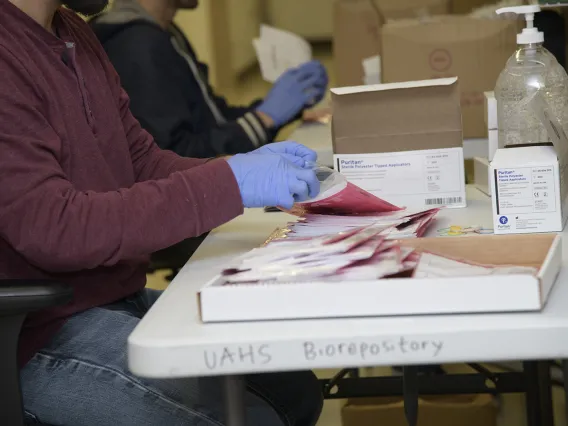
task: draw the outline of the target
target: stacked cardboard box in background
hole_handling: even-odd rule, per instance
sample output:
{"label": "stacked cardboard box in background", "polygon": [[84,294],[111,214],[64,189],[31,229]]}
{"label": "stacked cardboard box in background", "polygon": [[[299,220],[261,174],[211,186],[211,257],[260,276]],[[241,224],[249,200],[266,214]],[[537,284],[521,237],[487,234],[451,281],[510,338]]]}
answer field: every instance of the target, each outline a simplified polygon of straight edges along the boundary
{"label": "stacked cardboard box in background", "polygon": [[399,0],[336,0],[334,6],[333,45],[336,77],[338,86],[355,86],[363,84],[365,75],[362,63],[365,59],[376,56],[381,55],[381,40],[380,31],[386,21],[395,19],[418,18],[435,14],[445,14],[450,12],[451,8],[450,0],[409,0],[403,2]]}
{"label": "stacked cardboard box in background", "polygon": [[380,30],[384,21],[373,0],[339,0],[335,3],[334,12],[334,24],[333,45],[334,67],[338,86],[354,86],[364,84],[365,73],[363,66],[363,60],[380,55]]}
{"label": "stacked cardboard box in background", "polygon": [[[457,425],[464,426],[495,426],[497,422],[497,409],[490,395],[464,395],[460,396],[447,396],[425,397],[420,398],[418,426],[453,426]],[[404,414],[404,406],[402,398],[368,398],[349,400],[342,410],[342,420],[343,426],[374,426],[378,425],[403,426],[407,425]]]}
{"label": "stacked cardboard box in background", "polygon": [[382,58],[383,64],[382,75],[384,83],[456,76],[460,79],[464,134],[465,138],[478,138],[487,136],[487,128],[484,122],[484,92],[492,89],[507,60],[516,49],[517,21],[501,20],[477,19],[464,16],[439,16],[424,21],[412,20],[394,21],[386,24],[382,29]]}
{"label": "stacked cardboard box in background", "polygon": [[494,2],[490,0],[408,0],[404,1],[396,0],[335,0],[334,4],[333,29],[333,36],[335,67],[339,86],[351,86],[363,84],[363,69],[361,64],[364,59],[381,54],[380,29],[387,20],[422,18],[426,16],[468,13],[479,7]]}
{"label": "stacked cardboard box in background", "polygon": [[386,83],[458,76],[462,93],[462,108],[465,139],[487,137],[483,116],[484,92],[493,89],[497,78],[505,63],[516,47],[517,21],[493,19],[479,19],[467,16],[450,15],[453,11],[466,13],[479,6],[491,2],[486,0],[414,0],[402,2],[395,0],[338,0],[335,5],[334,53],[336,66],[337,82],[339,86],[361,85],[364,81],[363,60],[374,55],[381,55],[382,82]]}

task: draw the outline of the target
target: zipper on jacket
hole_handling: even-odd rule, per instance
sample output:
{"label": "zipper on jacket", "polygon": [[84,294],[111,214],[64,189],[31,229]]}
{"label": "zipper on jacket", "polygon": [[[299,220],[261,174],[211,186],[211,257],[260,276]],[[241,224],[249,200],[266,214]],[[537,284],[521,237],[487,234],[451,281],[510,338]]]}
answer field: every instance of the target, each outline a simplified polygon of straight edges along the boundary
{"label": "zipper on jacket", "polygon": [[66,41],[65,43],[66,47],[65,56],[67,65],[74,73],[77,80],[82,101],[86,118],[91,129],[95,134],[95,121],[85,83],[81,70],[76,61],[76,48],[75,43]]}

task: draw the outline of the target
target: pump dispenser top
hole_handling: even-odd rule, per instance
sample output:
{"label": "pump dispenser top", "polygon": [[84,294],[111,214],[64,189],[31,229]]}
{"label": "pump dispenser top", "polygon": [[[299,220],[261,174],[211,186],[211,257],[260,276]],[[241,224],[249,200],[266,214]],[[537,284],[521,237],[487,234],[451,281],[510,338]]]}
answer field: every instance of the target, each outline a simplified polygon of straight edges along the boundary
{"label": "pump dispenser top", "polygon": [[522,45],[540,43],[544,43],[544,36],[543,32],[538,31],[538,28],[534,27],[534,14],[540,12],[541,8],[537,5],[527,5],[525,6],[507,7],[501,8],[496,11],[497,14],[512,13],[519,15],[523,14],[525,15],[526,25],[522,32],[517,35],[517,44]]}

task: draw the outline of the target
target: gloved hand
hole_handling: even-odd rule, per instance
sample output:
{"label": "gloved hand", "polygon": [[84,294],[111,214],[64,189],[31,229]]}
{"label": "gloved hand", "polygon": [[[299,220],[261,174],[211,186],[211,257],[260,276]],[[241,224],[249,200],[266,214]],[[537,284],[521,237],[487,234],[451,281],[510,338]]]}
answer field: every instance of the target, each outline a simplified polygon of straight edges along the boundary
{"label": "gloved hand", "polygon": [[291,69],[286,72],[277,80],[269,93],[259,107],[258,111],[270,117],[274,122],[275,126],[280,127],[293,119],[307,107],[310,107],[322,100],[326,92],[328,81],[327,72],[321,63],[317,61],[310,61],[297,68]]}
{"label": "gloved hand", "polygon": [[278,154],[237,154],[227,160],[236,178],[240,191],[244,207],[255,207],[278,206],[290,209],[296,201],[304,201],[319,195],[320,185],[314,170],[300,168]]}
{"label": "gloved hand", "polygon": [[306,161],[315,162],[317,159],[317,153],[314,151],[298,143],[290,141],[286,141],[284,142],[272,143],[261,147],[254,151],[250,152],[250,154],[278,154],[287,159],[299,167],[304,168]]}

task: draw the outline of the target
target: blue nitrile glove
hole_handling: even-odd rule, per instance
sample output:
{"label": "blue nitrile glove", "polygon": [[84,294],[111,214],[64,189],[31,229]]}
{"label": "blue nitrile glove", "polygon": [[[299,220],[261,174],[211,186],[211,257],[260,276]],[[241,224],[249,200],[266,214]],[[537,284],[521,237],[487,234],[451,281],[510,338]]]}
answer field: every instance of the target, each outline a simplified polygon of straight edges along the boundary
{"label": "blue nitrile glove", "polygon": [[262,103],[258,108],[258,111],[267,115],[273,120],[276,127],[280,127],[286,124],[293,119],[307,107],[313,106],[323,98],[327,89],[328,79],[326,71],[322,64],[317,61],[311,61],[297,68],[291,69],[284,73],[276,82]]}
{"label": "blue nitrile glove", "polygon": [[300,168],[278,154],[238,154],[227,160],[236,178],[240,191],[244,207],[255,207],[278,206],[290,209],[296,201],[304,201],[319,195],[320,185],[314,170]]}
{"label": "blue nitrile glove", "polygon": [[312,162],[316,162],[317,158],[317,153],[314,151],[296,142],[288,141],[283,142],[273,143],[261,147],[256,150],[251,152],[250,154],[278,154],[292,162],[299,167],[305,167],[306,161]]}
{"label": "blue nitrile glove", "polygon": [[318,61],[312,61],[302,65],[299,69],[306,73],[313,74],[317,73],[319,76],[319,78],[314,85],[312,89],[313,99],[305,106],[308,107],[313,106],[321,101],[325,96],[327,89],[329,81],[327,72],[325,67]]}

